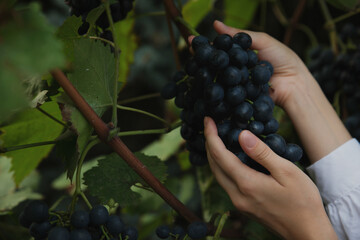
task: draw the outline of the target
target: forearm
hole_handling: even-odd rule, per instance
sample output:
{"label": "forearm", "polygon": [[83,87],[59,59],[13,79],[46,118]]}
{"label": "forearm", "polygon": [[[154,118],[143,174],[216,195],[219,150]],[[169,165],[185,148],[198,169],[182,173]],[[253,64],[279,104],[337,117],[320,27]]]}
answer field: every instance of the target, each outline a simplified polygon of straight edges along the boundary
{"label": "forearm", "polygon": [[321,89],[310,73],[306,69],[304,73],[301,77],[308,78],[306,87],[298,89],[294,92],[288,102],[284,107],[295,127],[312,164],[313,163],[325,156],[347,141],[351,139],[350,135],[333,108],[326,98]]}

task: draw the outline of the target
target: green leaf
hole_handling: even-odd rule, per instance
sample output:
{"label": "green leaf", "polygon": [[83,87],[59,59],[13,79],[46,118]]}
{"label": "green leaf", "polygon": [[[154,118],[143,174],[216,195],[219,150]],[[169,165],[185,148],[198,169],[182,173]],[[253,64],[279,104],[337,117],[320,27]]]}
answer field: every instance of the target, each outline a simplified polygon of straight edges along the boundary
{"label": "green leaf", "polygon": [[73,61],[74,57],[74,46],[75,42],[81,38],[78,33],[78,28],[82,25],[82,21],[81,17],[72,16],[68,18],[64,21],[64,23],[59,28],[57,32],[57,37],[62,40],[63,44],[63,50],[68,60]]}
{"label": "green leaf", "polygon": [[211,10],[213,8],[214,2],[213,0],[190,0],[183,6],[182,13],[183,17],[185,20],[187,22],[192,26],[196,28],[197,26],[201,21]]}
{"label": "green leaf", "polygon": [[182,138],[180,134],[180,128],[177,128],[172,131],[166,134],[162,135],[162,136],[159,140],[155,141],[140,151],[146,155],[155,155],[164,162],[166,160],[177,151],[184,140]]}
{"label": "green leaf", "polygon": [[358,0],[328,0],[326,1],[335,7],[341,10],[348,11],[353,9],[360,4]]}
{"label": "green leaf", "polygon": [[239,1],[231,0],[224,0],[224,16],[225,14],[224,23],[226,24],[233,27],[243,29],[247,27],[252,20],[259,4],[259,0],[243,0]]}
{"label": "green leaf", "polygon": [[[36,109],[29,109],[19,114],[12,120],[10,124],[1,128],[1,131],[5,133],[0,138],[0,139],[4,141],[4,147],[16,146],[21,145],[46,141],[51,141],[56,139],[61,133],[63,129],[63,126],[49,118]],[[41,146],[29,148],[8,152],[5,155],[12,158],[12,169],[14,172],[14,178],[17,185],[30,173],[35,169],[42,159],[48,155],[53,146],[51,145],[44,145],[46,146]],[[56,118],[61,120],[60,110],[56,102],[46,102],[41,108]]]}
{"label": "green leaf", "polygon": [[68,130],[61,136],[66,135],[70,135],[59,141],[56,145],[56,154],[64,163],[67,170],[67,177],[72,180],[72,176],[74,175],[76,167],[77,160],[79,159],[79,151],[77,151],[77,137],[72,131]]}
{"label": "green leaf", "polygon": [[21,202],[27,199],[39,199],[42,195],[32,192],[30,188],[23,187],[17,188],[14,182],[13,177],[13,173],[10,171],[11,167],[11,158],[6,157],[4,156],[0,156],[0,183],[1,181],[0,188],[0,215],[7,214],[10,210],[16,206]]}
{"label": "green leaf", "polygon": [[106,5],[102,4],[100,6],[91,10],[88,14],[86,18],[86,21],[90,24],[90,28],[94,27],[96,22],[96,21],[101,14],[105,11],[105,6]]}
{"label": "green leaf", "polygon": [[22,8],[9,14],[10,18],[4,23],[0,25],[0,34],[1,38],[0,51],[0,100],[2,103],[0,107],[1,116],[0,121],[2,121],[14,111],[24,109],[27,105],[28,99],[24,93],[25,89],[22,85],[22,80],[25,78],[41,75],[53,68],[63,66],[65,58],[62,52],[62,46],[61,41],[57,40],[55,36],[55,29],[47,21],[43,15],[38,4],[29,4],[26,8]]}
{"label": "green leaf", "polygon": [[[73,64],[74,68],[74,72],[68,75],[69,79],[82,96],[100,117],[101,117],[107,108],[112,105],[113,99],[112,90],[115,79],[115,61],[113,56],[110,51],[109,46],[104,46],[101,42],[88,39],[78,39],[74,41],[74,60]],[[88,141],[93,131],[92,125],[84,118],[80,111],[76,108],[68,97],[65,94],[58,99],[61,103],[65,103],[62,113],[65,120],[71,122],[74,129],[78,136],[77,141],[77,156],[66,161],[68,166],[68,175],[71,180],[74,172],[74,167],[77,161]]]}
{"label": "green leaf", "polygon": [[[115,30],[116,39],[118,40],[118,45],[121,51],[120,55],[119,68],[119,82],[126,83],[128,74],[130,70],[130,66],[134,60],[134,56],[137,45],[136,36],[133,31],[135,20],[133,11],[128,14],[127,18],[114,24]],[[123,87],[126,84],[122,84]]]}
{"label": "green leaf", "polygon": [[[134,204],[140,198],[139,194],[132,191],[131,188],[134,184],[139,183],[146,185],[143,179],[135,173],[133,169],[121,158],[115,153],[103,157],[105,158],[98,161],[98,166],[91,169],[84,174],[85,185],[88,185],[88,191],[94,196],[98,197],[102,203],[107,203],[111,198],[121,205],[127,205]],[[166,167],[157,157],[151,156],[147,156],[141,153],[135,153],[135,156],[162,182],[164,182],[166,177]]]}

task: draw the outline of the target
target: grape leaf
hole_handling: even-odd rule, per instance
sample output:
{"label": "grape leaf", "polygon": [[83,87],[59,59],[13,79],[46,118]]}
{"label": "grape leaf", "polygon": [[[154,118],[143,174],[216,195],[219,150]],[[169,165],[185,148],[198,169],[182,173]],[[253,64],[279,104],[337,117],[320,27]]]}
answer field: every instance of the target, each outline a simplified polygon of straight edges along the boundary
{"label": "grape leaf", "polygon": [[181,136],[180,133],[180,128],[177,128],[166,134],[162,135],[162,136],[159,140],[155,141],[147,146],[143,149],[140,151],[147,155],[155,155],[160,159],[163,161],[167,160],[170,156],[174,154],[175,152],[184,141]]}
{"label": "grape leaf", "polygon": [[26,90],[22,84],[22,79],[43,74],[55,67],[61,67],[64,63],[65,58],[62,53],[62,46],[61,41],[57,40],[55,36],[55,29],[47,21],[41,11],[39,4],[33,3],[26,7],[15,10],[9,15],[10,17],[0,27],[1,44],[0,45],[0,100],[2,103],[0,106],[0,121],[5,120],[13,111],[24,109],[27,105],[29,99],[26,97],[25,90]]}
{"label": "grape leaf", "polygon": [[185,20],[187,22],[192,26],[196,28],[197,26],[201,21],[211,10],[214,4],[213,0],[190,0],[183,6],[182,13],[183,17]]}
{"label": "grape leaf", "polygon": [[94,27],[94,26],[96,22],[96,21],[101,14],[105,11],[105,6],[106,5],[102,4],[100,6],[91,10],[88,14],[86,18],[86,20],[90,25],[90,27]]}
{"label": "grape leaf", "polygon": [[82,22],[81,17],[71,16],[66,19],[63,24],[59,28],[57,32],[57,37],[62,40],[63,44],[63,50],[66,56],[69,61],[73,61],[74,59],[74,45],[76,41],[80,38],[81,38],[78,33],[78,28],[81,26]]}
{"label": "grape leaf", "polygon": [[228,0],[224,0],[224,15],[225,13],[224,23],[230,26],[237,28],[243,29],[247,27],[253,18],[259,4],[259,0],[244,0],[240,1]]}
{"label": "grape leaf", "polygon": [[[110,51],[109,46],[104,46],[101,42],[83,38],[83,39],[74,40],[74,63],[73,61],[74,71],[68,75],[69,79],[82,96],[100,117],[113,102],[113,83],[115,80],[115,61],[113,56]],[[72,161],[77,161],[79,157],[86,145],[93,131],[92,125],[88,122],[74,105],[68,97],[64,94],[57,100],[65,104],[62,110],[63,117],[66,121],[70,121],[78,136],[77,141],[77,152],[70,159],[66,160],[68,167],[68,177],[71,179],[74,173],[75,165]]]}
{"label": "grape leaf", "polygon": [[[46,116],[36,109],[29,109],[19,114],[7,125],[2,127],[1,131],[5,133],[0,137],[4,142],[4,147],[16,146],[26,144],[55,140],[61,133],[63,129],[63,126]],[[42,146],[34,147],[8,152],[5,155],[12,158],[12,169],[14,172],[14,178],[17,185],[30,173],[34,170],[43,158],[47,156],[54,145],[46,145]],[[60,110],[56,102],[46,102],[41,108],[48,113],[58,119],[61,119]]]}
{"label": "grape leaf", "polygon": [[[102,203],[107,203],[109,199],[113,199],[121,205],[127,205],[134,204],[140,198],[139,194],[134,192],[130,189],[134,184],[139,183],[146,185],[143,179],[135,173],[133,169],[121,158],[115,153],[113,153],[98,161],[98,166],[91,169],[84,174],[84,182],[88,187],[88,191],[94,196],[98,197]],[[135,153],[135,156],[162,182],[164,182],[166,177],[166,167],[157,157],[151,156],[147,156],[141,153]]]}
{"label": "grape leaf", "polygon": [[[128,14],[127,18],[114,24],[115,30],[116,39],[118,40],[118,45],[121,51],[120,55],[119,68],[119,77],[118,81],[122,83],[126,83],[126,80],[130,70],[130,66],[134,60],[134,56],[137,45],[136,36],[133,31],[135,20],[133,10]],[[125,86],[125,84],[121,84],[120,87]]]}
{"label": "grape leaf", "polygon": [[11,159],[5,156],[0,156],[0,183],[1,181],[0,190],[0,215],[7,214],[10,210],[16,206],[21,202],[27,199],[39,199],[42,195],[32,192],[31,188],[25,187],[16,188],[13,178],[13,173],[10,171],[11,167]]}

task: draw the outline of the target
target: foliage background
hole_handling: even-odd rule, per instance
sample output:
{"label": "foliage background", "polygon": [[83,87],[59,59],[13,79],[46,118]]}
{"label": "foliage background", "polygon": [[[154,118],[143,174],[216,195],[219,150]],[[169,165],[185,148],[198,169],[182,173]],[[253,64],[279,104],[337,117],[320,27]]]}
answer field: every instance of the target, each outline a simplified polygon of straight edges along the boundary
{"label": "foliage background", "polygon": [[[63,33],[58,29],[69,16],[69,9],[62,0],[45,0],[31,5],[28,22],[19,29],[18,25],[9,24],[6,20],[5,8],[6,4],[0,3],[0,146],[5,147],[52,140],[64,133],[63,127],[32,108],[26,108],[28,100],[37,97],[35,103],[42,102],[41,93],[45,82],[49,93],[58,87],[47,71],[55,67],[66,67],[66,58],[77,57],[68,52],[63,55],[61,43],[55,38]],[[308,49],[319,44],[329,45],[329,31],[324,27],[326,22],[318,1],[312,0],[287,1],[282,0],[183,0],[181,4],[184,19],[201,34],[213,39],[216,35],[211,24],[216,18],[234,27],[266,32],[281,41],[285,40],[288,31],[293,31],[288,44],[306,63]],[[61,198],[60,208],[65,208],[71,201],[71,197],[74,187],[66,177],[66,170],[75,162],[70,159],[79,151],[81,143],[79,139],[70,138],[55,146],[51,145],[8,152],[0,156],[0,239],[29,239],[27,230],[18,225],[17,217],[28,199],[42,198],[50,205]],[[122,51],[121,68],[121,90],[118,101],[147,94],[158,93],[176,70],[176,66],[162,0],[136,0],[134,10],[120,26],[122,30],[118,35]],[[121,137],[132,151],[158,156],[167,169],[161,176],[166,176],[165,185],[184,203],[199,216],[208,221],[214,213],[221,213],[234,208],[223,190],[216,184],[207,167],[195,169],[187,162],[188,155],[178,129],[166,134]],[[117,209],[129,224],[136,225],[140,230],[140,239],[156,239],[154,229],[161,224],[185,223],[162,199],[148,191],[132,186],[132,193],[142,196],[137,202]],[[173,122],[179,118],[179,111],[171,101],[165,101],[158,97],[132,103],[127,106],[148,111]],[[234,211],[231,223],[242,231],[245,239],[279,239],[261,225]],[[163,123],[147,117],[139,117],[138,113],[118,111],[120,131],[128,131],[164,127]],[[331,0],[327,2],[331,15],[335,17],[350,13],[355,13],[345,20],[335,24],[339,29],[347,22],[359,22],[357,1],[350,0],[344,1]],[[83,172],[89,175],[105,154],[110,154],[112,150],[104,144],[98,144],[86,156]],[[296,142],[297,136],[285,114],[279,108],[275,114],[281,123],[280,133],[289,141]],[[190,55],[185,42],[173,24],[178,57],[182,67]],[[67,119],[61,113],[57,103],[53,100],[58,96],[56,92],[40,107],[59,119]],[[301,3],[305,5],[296,27],[290,24]],[[112,112],[102,109],[103,119],[109,122]],[[27,6],[31,1],[17,1],[18,6]],[[9,116],[14,108],[23,109],[19,113]],[[107,61],[107,55],[102,59],[91,59],[95,62]],[[89,200],[95,204],[99,199],[94,197]],[[300,167],[308,165],[305,157]],[[83,52],[78,54],[88,60]],[[74,148],[77,140],[78,150]],[[121,194],[122,186],[117,193]],[[4,1],[9,4],[14,1]],[[65,104],[67,99],[61,99]],[[120,164],[115,164],[120,170]],[[119,182],[114,179],[114,185]],[[71,38],[67,43],[71,45]],[[86,207],[79,204],[79,208]]]}

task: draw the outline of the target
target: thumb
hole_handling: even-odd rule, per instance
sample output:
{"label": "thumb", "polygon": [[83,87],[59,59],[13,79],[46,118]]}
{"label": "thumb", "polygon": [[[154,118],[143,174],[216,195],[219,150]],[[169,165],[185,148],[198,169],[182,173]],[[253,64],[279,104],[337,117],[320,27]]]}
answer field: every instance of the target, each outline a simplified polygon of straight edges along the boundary
{"label": "thumb", "polygon": [[262,141],[249,131],[245,130],[241,132],[239,137],[239,141],[242,148],[247,155],[267,169],[275,179],[281,181],[282,175],[284,169],[289,169],[289,164],[292,164],[286,160],[275,153]]}

